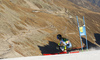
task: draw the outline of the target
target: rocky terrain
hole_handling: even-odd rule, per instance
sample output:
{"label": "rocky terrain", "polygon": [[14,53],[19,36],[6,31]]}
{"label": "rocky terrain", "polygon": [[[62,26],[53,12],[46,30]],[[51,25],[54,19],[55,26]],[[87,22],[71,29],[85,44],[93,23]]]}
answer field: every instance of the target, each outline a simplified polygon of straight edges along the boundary
{"label": "rocky terrain", "polygon": [[68,0],[78,5],[79,6],[83,7],[92,11],[96,12],[100,12],[100,0]]}
{"label": "rocky terrain", "polygon": [[87,0],[94,4],[100,7],[100,0]]}
{"label": "rocky terrain", "polygon": [[[93,47],[100,46],[99,40],[100,34],[100,13],[98,12],[92,11],[77,5],[67,0],[0,0],[0,58],[11,58],[18,57],[35,56],[42,55],[43,51],[49,52],[48,51],[48,50],[53,51],[53,47],[54,49],[59,41],[59,40],[56,39],[56,35],[58,34],[62,34],[62,36],[68,38],[71,42],[73,46],[72,47],[72,48],[79,47],[81,46],[80,41],[78,29],[77,24],[76,16],[80,17],[79,18],[79,20],[81,27],[83,24],[83,23],[82,17],[84,16],[85,18],[87,35],[89,43],[89,47]],[[92,5],[94,7],[99,10],[99,9]],[[85,39],[84,36],[83,39]]]}

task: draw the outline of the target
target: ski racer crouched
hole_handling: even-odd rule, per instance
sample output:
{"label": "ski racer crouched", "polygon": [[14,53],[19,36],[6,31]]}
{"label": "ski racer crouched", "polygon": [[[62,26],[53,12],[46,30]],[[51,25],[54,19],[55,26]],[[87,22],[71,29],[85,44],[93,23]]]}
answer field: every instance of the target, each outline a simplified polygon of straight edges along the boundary
{"label": "ski racer crouched", "polygon": [[60,44],[59,42],[58,45],[63,52],[67,52],[67,49],[72,47],[72,46],[71,42],[67,39],[66,38],[62,38],[62,37],[59,33],[57,36],[57,40],[58,38],[60,40]]}

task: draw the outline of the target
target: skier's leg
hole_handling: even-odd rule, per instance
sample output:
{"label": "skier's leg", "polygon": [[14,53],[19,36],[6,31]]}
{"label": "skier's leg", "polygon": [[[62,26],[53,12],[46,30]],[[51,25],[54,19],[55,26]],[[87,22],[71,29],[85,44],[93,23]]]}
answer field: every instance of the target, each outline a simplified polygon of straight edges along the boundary
{"label": "skier's leg", "polygon": [[64,46],[64,52],[67,52],[67,46]]}

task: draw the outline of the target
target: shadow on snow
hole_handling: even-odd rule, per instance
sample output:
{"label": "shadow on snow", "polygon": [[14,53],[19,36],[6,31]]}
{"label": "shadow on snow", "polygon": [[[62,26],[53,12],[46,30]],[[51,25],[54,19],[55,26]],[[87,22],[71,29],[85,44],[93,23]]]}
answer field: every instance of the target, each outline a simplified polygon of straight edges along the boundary
{"label": "shadow on snow", "polygon": [[58,49],[55,48],[59,45],[54,42],[49,41],[49,45],[43,46],[45,47],[39,46],[38,46],[40,49],[42,54],[45,53],[56,53],[62,51]]}

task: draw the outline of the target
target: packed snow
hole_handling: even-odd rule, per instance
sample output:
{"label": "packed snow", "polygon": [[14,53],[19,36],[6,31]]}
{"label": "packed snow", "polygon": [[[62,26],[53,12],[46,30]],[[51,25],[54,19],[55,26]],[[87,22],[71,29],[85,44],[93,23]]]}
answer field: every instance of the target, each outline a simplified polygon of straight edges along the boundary
{"label": "packed snow", "polygon": [[90,50],[88,51],[83,51],[82,53],[82,51],[78,53],[69,54],[65,54],[53,55],[43,56],[39,56],[25,57],[14,58],[4,59],[0,59],[3,60],[100,60],[100,50]]}

